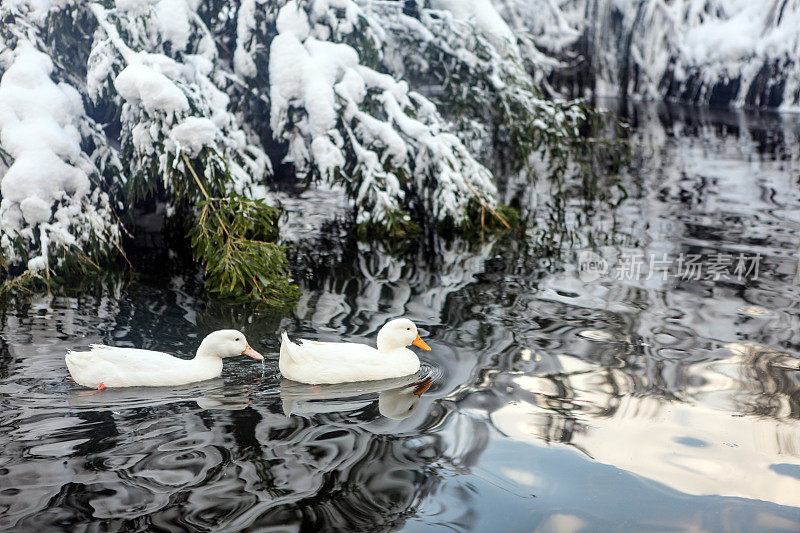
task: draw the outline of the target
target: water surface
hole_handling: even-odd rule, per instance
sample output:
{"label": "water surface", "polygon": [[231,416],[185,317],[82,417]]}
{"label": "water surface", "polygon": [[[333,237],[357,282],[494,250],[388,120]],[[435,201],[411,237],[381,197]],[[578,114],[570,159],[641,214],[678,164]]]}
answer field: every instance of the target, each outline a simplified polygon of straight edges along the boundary
{"label": "water surface", "polygon": [[[639,107],[630,111],[638,150],[633,173],[622,177],[627,199],[598,208],[591,217],[572,217],[575,245],[558,258],[539,253],[533,232],[525,239],[487,239],[479,244],[425,239],[401,251],[350,240],[342,223],[347,204],[337,192],[315,189],[304,192],[305,204],[285,195],[285,235],[297,250],[292,257],[304,295],[296,308],[281,315],[206,301],[194,276],[146,274],[141,281],[74,297],[36,296],[28,303],[7,305],[0,316],[0,530],[195,530],[624,531],[797,531],[800,527],[800,358],[798,264],[800,240],[799,123],[795,116],[699,111],[691,108]],[[379,326],[395,316],[406,316],[418,323],[433,351],[421,354],[431,386],[420,398],[408,394],[408,381],[313,388],[282,381],[277,369],[278,332],[322,340],[374,341]],[[144,347],[191,357],[204,333],[222,327],[240,327],[268,360],[264,367],[246,357],[228,361],[220,379],[175,389],[126,389],[90,394],[65,380],[64,352],[94,343]],[[740,257],[759,257],[759,269],[741,278],[703,273],[702,279],[677,275],[678,257]],[[547,213],[547,186],[527,189],[511,179],[506,200]],[[579,251],[590,249],[608,263],[609,272],[589,281],[578,269]],[[635,255],[644,258],[637,275],[623,276],[621,266]],[[649,273],[651,256],[669,262],[664,269]],[[576,214],[585,202],[569,197],[567,211]]]}

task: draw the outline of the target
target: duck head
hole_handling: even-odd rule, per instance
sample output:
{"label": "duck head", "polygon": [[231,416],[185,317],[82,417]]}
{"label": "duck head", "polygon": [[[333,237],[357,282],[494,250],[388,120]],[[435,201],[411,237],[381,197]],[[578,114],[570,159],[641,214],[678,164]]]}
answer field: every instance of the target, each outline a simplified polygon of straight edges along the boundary
{"label": "duck head", "polygon": [[205,337],[200,346],[197,353],[200,355],[223,358],[241,355],[246,355],[258,360],[262,360],[263,356],[251,348],[243,334],[236,330],[220,330],[211,333]]}
{"label": "duck head", "polygon": [[424,350],[429,351],[430,347],[422,340],[414,323],[408,319],[400,318],[391,320],[380,329],[377,339],[377,348],[379,352],[388,352],[411,345],[414,345]]}

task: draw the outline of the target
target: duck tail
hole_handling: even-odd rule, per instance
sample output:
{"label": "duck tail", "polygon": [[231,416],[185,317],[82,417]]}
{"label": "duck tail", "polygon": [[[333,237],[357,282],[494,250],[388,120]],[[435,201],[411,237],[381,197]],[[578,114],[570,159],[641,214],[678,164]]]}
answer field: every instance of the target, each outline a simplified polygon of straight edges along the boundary
{"label": "duck tail", "polygon": [[85,360],[80,356],[84,355],[84,352],[76,352],[70,349],[65,356],[65,361],[67,365],[68,369],[70,369],[73,367],[84,367]]}
{"label": "duck tail", "polygon": [[78,381],[80,377],[87,369],[87,362],[84,357],[85,352],[77,352],[70,350],[64,356],[65,361],[68,372],[72,378],[77,383],[84,384]]}
{"label": "duck tail", "polygon": [[114,348],[110,346],[101,344],[90,344],[89,346],[91,350],[109,350],[109,349],[113,350]]}
{"label": "duck tail", "polygon": [[293,360],[294,358],[292,357],[291,348],[295,346],[288,337],[288,334],[285,330],[281,335],[280,359]]}

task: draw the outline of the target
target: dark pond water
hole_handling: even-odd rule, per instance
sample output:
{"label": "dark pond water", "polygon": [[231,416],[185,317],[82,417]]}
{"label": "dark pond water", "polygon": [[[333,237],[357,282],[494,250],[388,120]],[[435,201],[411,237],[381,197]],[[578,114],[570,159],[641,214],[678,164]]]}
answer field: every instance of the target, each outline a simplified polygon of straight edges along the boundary
{"label": "dark pond water", "polygon": [[[335,191],[308,190],[304,206],[288,197],[285,234],[299,249],[293,259],[305,294],[295,310],[280,315],[206,302],[194,279],[151,272],[143,281],[76,297],[34,297],[29,303],[6,306],[0,316],[0,530],[49,530],[378,531],[800,531],[800,205],[798,117],[704,112],[686,108],[640,107],[632,117],[639,154],[634,175],[622,178],[628,199],[579,217],[581,199],[570,200],[566,208],[576,245],[558,259],[536,253],[534,232],[525,240],[487,241],[479,245],[425,240],[400,253],[346,239],[337,219],[347,205]],[[277,369],[278,332],[312,338],[374,341],[379,326],[396,315],[416,320],[433,349],[422,356],[433,386],[417,400],[401,382],[314,388],[282,382]],[[89,394],[67,381],[63,353],[96,342],[156,349],[190,357],[204,333],[222,327],[238,326],[267,358],[265,366],[244,357],[227,361],[221,379],[176,389],[128,389]],[[547,215],[547,186],[524,193],[512,182],[507,193]],[[591,240],[597,256],[585,255]]]}

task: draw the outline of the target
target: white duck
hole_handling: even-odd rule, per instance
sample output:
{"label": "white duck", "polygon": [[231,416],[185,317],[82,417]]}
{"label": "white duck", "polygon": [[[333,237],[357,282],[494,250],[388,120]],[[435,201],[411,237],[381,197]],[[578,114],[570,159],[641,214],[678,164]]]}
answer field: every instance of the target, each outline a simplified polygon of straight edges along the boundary
{"label": "white duck", "polygon": [[223,358],[239,355],[247,355],[261,361],[263,356],[251,348],[243,334],[235,330],[218,330],[206,336],[200,345],[194,358],[188,360],[178,358],[166,353],[141,349],[114,347],[99,345],[91,345],[88,352],[69,351],[64,357],[69,371],[75,382],[81,385],[102,390],[109,387],[154,386],[177,386],[210,379],[220,376],[223,365]]}
{"label": "white duck", "polygon": [[426,350],[431,349],[421,338],[414,323],[407,319],[396,319],[390,321],[379,330],[376,349],[364,344],[322,342],[302,340],[300,345],[291,342],[286,332],[282,334],[279,365],[282,375],[290,380],[311,384],[329,384],[397,378],[415,373],[419,370],[420,362],[416,354],[405,347],[412,344]]}

